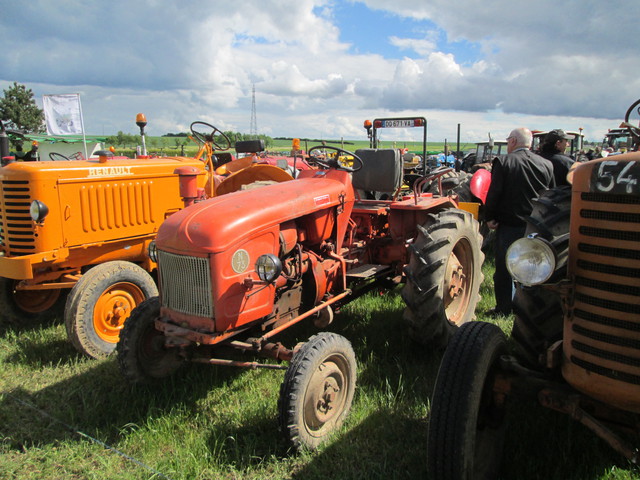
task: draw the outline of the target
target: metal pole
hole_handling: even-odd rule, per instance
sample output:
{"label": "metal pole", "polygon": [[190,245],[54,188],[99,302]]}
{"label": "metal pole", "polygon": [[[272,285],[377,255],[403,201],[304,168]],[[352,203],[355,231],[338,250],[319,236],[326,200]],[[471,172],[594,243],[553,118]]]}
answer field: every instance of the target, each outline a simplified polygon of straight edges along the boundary
{"label": "metal pole", "polygon": [[460,171],[461,162],[457,161],[459,160],[458,156],[460,155],[460,133],[461,125],[459,122],[457,125],[457,142],[455,160],[455,171],[458,172]]}

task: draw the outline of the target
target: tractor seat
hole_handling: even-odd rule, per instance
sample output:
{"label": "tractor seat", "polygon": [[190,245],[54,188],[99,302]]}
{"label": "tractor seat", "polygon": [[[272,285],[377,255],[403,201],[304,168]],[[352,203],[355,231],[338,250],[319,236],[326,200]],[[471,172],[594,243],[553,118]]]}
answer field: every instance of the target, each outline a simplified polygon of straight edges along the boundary
{"label": "tractor seat", "polygon": [[235,149],[238,154],[243,153],[257,153],[265,151],[265,144],[263,139],[256,139],[252,140],[237,141],[235,144]]}
{"label": "tractor seat", "polygon": [[403,178],[403,164],[399,149],[359,149],[354,153],[362,160],[363,164],[361,169],[353,173],[352,181],[354,188],[366,191],[379,192],[394,192],[399,189],[402,184]]}

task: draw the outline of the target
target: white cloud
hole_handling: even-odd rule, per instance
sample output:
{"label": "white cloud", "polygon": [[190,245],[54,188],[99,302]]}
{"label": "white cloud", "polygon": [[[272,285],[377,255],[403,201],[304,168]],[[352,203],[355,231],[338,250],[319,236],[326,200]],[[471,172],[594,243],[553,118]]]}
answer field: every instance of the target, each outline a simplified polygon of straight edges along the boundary
{"label": "white cloud", "polygon": [[[225,129],[249,131],[252,87],[255,83],[259,131],[276,136],[364,137],[363,119],[395,115],[424,115],[430,119],[430,139],[435,140],[453,136],[458,122],[470,140],[484,140],[490,128],[505,134],[515,125],[529,125],[540,129],[581,125],[592,139],[612,127],[640,91],[640,72],[632,39],[640,16],[640,2],[629,0],[567,0],[558,15],[549,14],[560,9],[554,0],[531,2],[520,0],[485,2],[461,0],[454,7],[446,0],[364,0],[369,7],[409,18],[431,20],[438,30],[383,33],[387,41],[408,56],[399,60],[377,54],[356,54],[343,42],[332,15],[333,0],[246,0],[242,2],[184,0],[180,3],[163,0],[81,2],[76,0],[14,2],[2,0],[3,47],[0,51],[0,87],[5,88],[14,81],[25,84],[37,94],[81,92],[87,128],[91,133],[135,131],[134,116],[140,110],[148,115],[150,135],[185,130],[193,120],[203,120]],[[444,41],[473,44],[477,57],[462,61]],[[612,18],[611,12],[625,12]]]}

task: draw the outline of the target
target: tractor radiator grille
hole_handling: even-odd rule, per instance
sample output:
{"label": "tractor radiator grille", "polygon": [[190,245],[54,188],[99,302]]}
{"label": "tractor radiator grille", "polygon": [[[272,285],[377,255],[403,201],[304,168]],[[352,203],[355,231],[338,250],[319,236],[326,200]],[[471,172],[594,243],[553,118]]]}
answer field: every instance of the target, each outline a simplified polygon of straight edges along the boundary
{"label": "tractor radiator grille", "polygon": [[84,232],[92,232],[117,229],[153,223],[154,217],[151,183],[144,181],[134,182],[112,183],[104,185],[100,184],[94,185],[90,184],[80,190],[80,199],[82,226]]}
{"label": "tractor radiator grille", "polygon": [[28,180],[3,180],[1,185],[2,191],[2,202],[0,206],[0,240],[6,255],[15,256],[27,255],[35,252],[35,237],[33,227],[33,221],[30,216],[31,193]]}
{"label": "tractor radiator grille", "polygon": [[640,385],[640,200],[637,196],[582,193],[573,197],[570,247],[574,260],[572,271],[575,284],[572,313],[565,331],[570,338],[566,338],[565,347],[570,362],[586,371],[604,376],[627,384]]}
{"label": "tractor radiator grille", "polygon": [[211,276],[208,258],[186,256],[173,254],[168,252],[158,251],[158,262],[160,293],[163,306],[177,312],[200,317],[213,318],[214,312],[212,298]]}

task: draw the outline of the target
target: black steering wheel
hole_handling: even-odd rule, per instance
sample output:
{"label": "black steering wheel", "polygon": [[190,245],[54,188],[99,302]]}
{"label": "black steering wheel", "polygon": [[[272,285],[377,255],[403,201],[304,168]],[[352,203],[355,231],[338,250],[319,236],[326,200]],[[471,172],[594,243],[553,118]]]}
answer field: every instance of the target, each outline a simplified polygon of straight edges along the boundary
{"label": "black steering wheel", "polygon": [[69,159],[70,158],[62,154],[55,152],[50,152],[49,155],[50,160],[55,161],[68,161]]}
{"label": "black steering wheel", "polygon": [[[338,170],[343,170],[351,173],[360,170],[363,166],[363,161],[355,153],[331,146],[317,145],[308,150],[309,160],[327,169],[334,168]],[[354,160],[354,166],[350,167],[339,162],[339,158],[341,154],[348,156],[352,156]],[[332,157],[315,155],[314,152],[321,150],[323,151],[330,150],[335,151],[336,155]]]}
{"label": "black steering wheel", "polygon": [[[205,122],[195,121],[190,126],[190,130],[193,136],[199,143],[204,144],[208,143],[214,146],[218,150],[228,150],[231,146],[231,141],[223,132],[216,127]],[[206,132],[201,131],[206,129]]]}
{"label": "black steering wheel", "polygon": [[625,120],[624,125],[630,133],[634,139],[634,145],[640,143],[640,98],[630,106],[625,115]]}

